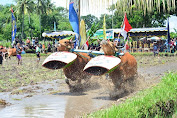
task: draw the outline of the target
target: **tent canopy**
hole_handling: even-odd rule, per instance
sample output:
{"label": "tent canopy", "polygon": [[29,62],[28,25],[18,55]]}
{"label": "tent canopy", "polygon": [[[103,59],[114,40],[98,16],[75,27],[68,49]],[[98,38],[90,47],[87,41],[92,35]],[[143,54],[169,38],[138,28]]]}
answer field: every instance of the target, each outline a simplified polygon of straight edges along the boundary
{"label": "tent canopy", "polygon": [[[129,31],[128,34],[130,37],[139,37],[146,36],[150,37],[155,36],[165,36],[167,35],[167,31],[168,31],[166,27],[161,27],[157,28],[134,28]],[[114,39],[115,37],[119,37],[117,36],[121,33],[122,29],[118,28],[120,29],[106,29],[107,40],[108,39]],[[103,29],[100,29],[99,31],[98,29],[92,38],[95,39],[93,38],[97,39],[96,38],[102,39],[103,37]]]}
{"label": "tent canopy", "polygon": [[158,28],[134,28],[132,29],[128,32],[131,37],[136,36],[134,37],[139,36],[137,37],[142,36],[166,36],[167,35],[167,31],[168,31],[166,27],[160,27]]}
{"label": "tent canopy", "polygon": [[42,35],[44,37],[52,38],[53,39],[61,38],[61,39],[65,38],[69,36],[74,36],[77,34],[75,32],[69,31],[62,31],[58,32],[43,32]]}
{"label": "tent canopy", "polygon": [[160,41],[162,39],[159,37],[155,36],[150,38],[146,39],[148,40],[153,41]]}

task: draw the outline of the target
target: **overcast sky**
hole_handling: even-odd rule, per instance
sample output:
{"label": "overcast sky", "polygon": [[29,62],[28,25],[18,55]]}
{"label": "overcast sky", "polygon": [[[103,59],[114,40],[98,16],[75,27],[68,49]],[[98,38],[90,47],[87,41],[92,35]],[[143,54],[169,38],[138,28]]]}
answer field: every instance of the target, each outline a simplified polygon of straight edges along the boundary
{"label": "overcast sky", "polygon": [[[170,30],[170,32],[174,31],[174,27],[175,28],[177,29],[177,17],[175,16],[171,16],[169,20]],[[108,12],[105,8],[104,11],[103,9],[101,13],[100,11],[98,12],[88,11],[84,10],[86,11],[82,10],[84,11],[81,10],[81,15],[93,14],[94,15],[98,17],[101,15],[99,14],[108,13]],[[52,0],[52,2],[54,2],[56,6],[61,6],[66,8],[67,4],[66,5],[66,0]]]}
{"label": "overcast sky", "polygon": [[[81,15],[83,16],[89,14],[90,14],[94,15],[98,17],[102,14],[107,13],[109,12],[105,9],[107,8],[103,9],[102,8],[100,13],[100,10],[96,11],[95,9],[87,10],[89,9],[81,10]],[[172,16],[172,18],[171,16],[169,20],[170,22],[170,32],[175,30],[172,29],[175,28],[177,29],[177,17],[176,16]],[[66,8],[67,7],[68,9],[69,3],[65,4],[67,3],[65,2],[70,0],[50,0],[57,6],[61,6]],[[13,3],[14,4],[15,3],[14,0],[0,0],[0,4],[5,5],[5,4],[9,4]]]}

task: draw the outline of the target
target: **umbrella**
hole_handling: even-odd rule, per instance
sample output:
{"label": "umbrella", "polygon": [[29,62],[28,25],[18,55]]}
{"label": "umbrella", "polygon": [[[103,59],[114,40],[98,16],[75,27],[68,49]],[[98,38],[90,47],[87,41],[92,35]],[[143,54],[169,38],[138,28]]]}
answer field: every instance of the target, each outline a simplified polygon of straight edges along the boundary
{"label": "umbrella", "polygon": [[161,38],[156,36],[146,39],[152,41],[157,41],[161,40]]}
{"label": "umbrella", "polygon": [[60,38],[61,38],[61,39],[66,37],[69,36],[74,36],[77,34],[75,32],[69,31],[62,31],[60,32],[43,32],[42,35],[44,37],[48,37],[53,39]]}
{"label": "umbrella", "polygon": [[143,37],[138,40],[142,41],[146,40],[146,37]]}

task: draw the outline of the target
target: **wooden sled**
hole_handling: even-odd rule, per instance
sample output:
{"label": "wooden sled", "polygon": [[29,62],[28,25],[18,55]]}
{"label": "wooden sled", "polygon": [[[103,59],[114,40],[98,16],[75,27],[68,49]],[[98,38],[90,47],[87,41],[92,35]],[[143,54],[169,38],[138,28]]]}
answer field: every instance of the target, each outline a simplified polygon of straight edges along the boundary
{"label": "wooden sled", "polygon": [[90,74],[98,76],[99,75],[103,75],[103,74],[111,72],[118,67],[118,66],[121,61],[121,59],[117,57],[113,56],[109,56],[102,55],[98,56],[94,58],[91,59],[86,65],[83,71],[90,73]]}
{"label": "wooden sled", "polygon": [[58,69],[59,69],[67,67],[70,65],[76,60],[77,56],[76,54],[69,52],[57,52],[53,53],[45,59],[42,65],[44,67],[50,69],[55,69],[53,70]]}

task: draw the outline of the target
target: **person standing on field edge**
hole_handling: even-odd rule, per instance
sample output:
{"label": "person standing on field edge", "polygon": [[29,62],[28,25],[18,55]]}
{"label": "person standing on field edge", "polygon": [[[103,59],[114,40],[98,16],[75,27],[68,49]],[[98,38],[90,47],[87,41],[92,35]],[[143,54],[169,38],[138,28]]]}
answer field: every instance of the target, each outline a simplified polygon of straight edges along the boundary
{"label": "person standing on field edge", "polygon": [[153,50],[154,56],[155,57],[157,53],[158,57],[159,57],[159,51],[158,47],[157,42],[154,42],[153,46]]}
{"label": "person standing on field edge", "polygon": [[37,44],[36,49],[37,61],[38,64],[40,60],[40,51],[39,44]]}
{"label": "person standing on field edge", "polygon": [[3,59],[3,52],[0,51],[0,65],[2,65]]}
{"label": "person standing on field edge", "polygon": [[31,39],[27,38],[26,43],[27,46],[30,46],[30,40]]}
{"label": "person standing on field edge", "polygon": [[42,47],[42,52],[45,53],[45,44],[43,44]]}
{"label": "person standing on field edge", "polygon": [[34,48],[35,44],[35,38],[33,36],[32,41],[32,45]]}
{"label": "person standing on field edge", "polygon": [[22,48],[20,47],[20,43],[17,43],[16,52],[17,53],[18,65],[21,64],[22,66],[22,57],[21,59]]}

